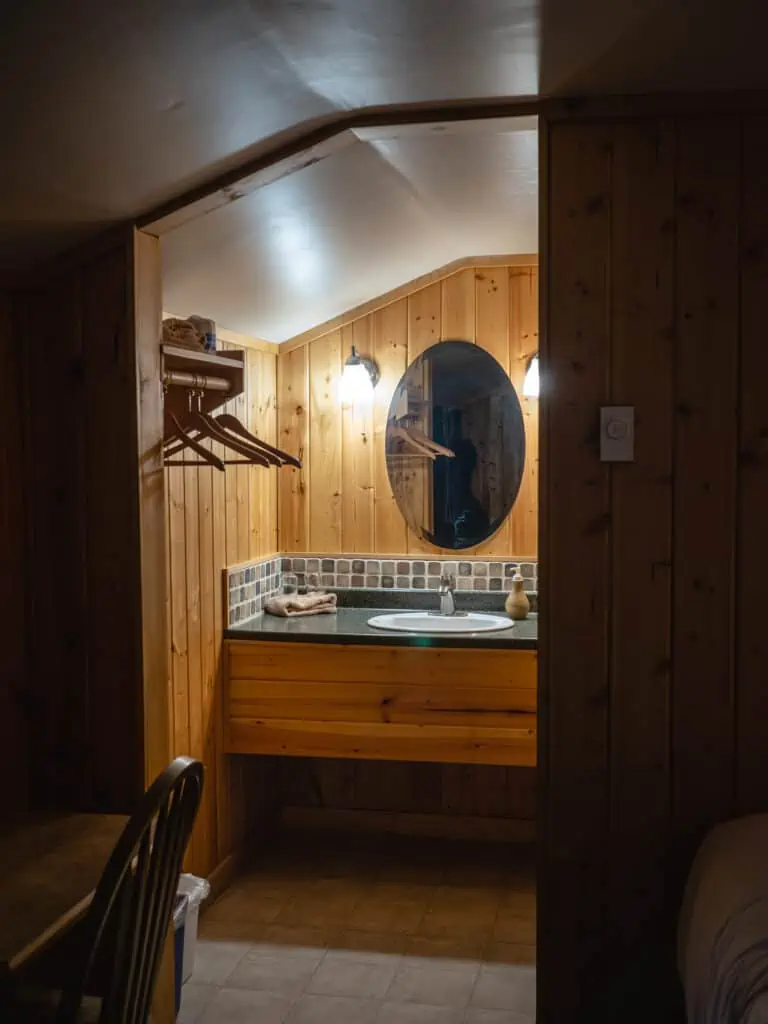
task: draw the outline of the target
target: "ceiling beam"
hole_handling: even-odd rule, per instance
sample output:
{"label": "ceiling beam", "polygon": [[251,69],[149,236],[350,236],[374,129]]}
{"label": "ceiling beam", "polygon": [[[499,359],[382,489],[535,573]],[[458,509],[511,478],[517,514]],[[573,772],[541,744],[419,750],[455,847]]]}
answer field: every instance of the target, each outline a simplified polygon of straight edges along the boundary
{"label": "ceiling beam", "polygon": [[501,132],[520,129],[512,123],[523,117],[534,129],[537,100],[524,98],[519,100],[482,100],[457,102],[450,104],[408,104],[397,107],[372,107],[339,114],[336,118],[297,134],[205,183],[186,192],[139,218],[137,224],[145,232],[160,236],[190,221],[236,201],[254,190],[313,164],[360,140],[368,141],[395,138],[408,127],[419,133],[469,131],[473,123],[480,130]]}

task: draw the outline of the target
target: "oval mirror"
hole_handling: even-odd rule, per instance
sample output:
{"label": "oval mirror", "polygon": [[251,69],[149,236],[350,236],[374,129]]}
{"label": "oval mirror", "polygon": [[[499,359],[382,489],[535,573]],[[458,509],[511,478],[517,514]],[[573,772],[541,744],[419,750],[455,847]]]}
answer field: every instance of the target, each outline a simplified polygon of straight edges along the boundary
{"label": "oval mirror", "polygon": [[400,510],[414,534],[437,546],[458,550],[479,544],[497,531],[512,508],[521,484],[525,455],[525,438],[521,403],[507,374],[497,361],[483,349],[466,341],[443,341],[432,346],[412,362],[396,388],[389,411],[386,433],[386,460],[391,487]]}

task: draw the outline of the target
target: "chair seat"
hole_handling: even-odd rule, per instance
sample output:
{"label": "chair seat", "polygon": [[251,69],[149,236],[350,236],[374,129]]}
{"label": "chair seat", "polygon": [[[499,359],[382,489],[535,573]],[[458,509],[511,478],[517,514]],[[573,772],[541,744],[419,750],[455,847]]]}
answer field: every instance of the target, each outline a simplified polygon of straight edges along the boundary
{"label": "chair seat", "polygon": [[[9,1024],[55,1024],[61,993],[56,991],[49,991],[41,989],[24,989],[17,993],[10,1009],[10,1017],[3,1016],[3,1021]],[[77,1020],[77,1024],[98,1024],[101,1002],[100,998],[85,996]]]}

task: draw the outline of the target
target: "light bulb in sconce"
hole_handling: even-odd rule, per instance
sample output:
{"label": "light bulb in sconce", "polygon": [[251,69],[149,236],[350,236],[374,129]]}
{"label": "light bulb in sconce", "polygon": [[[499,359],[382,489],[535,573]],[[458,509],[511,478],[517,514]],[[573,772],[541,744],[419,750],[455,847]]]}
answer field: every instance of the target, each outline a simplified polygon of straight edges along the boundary
{"label": "light bulb in sconce", "polygon": [[351,353],[345,362],[339,386],[339,398],[342,405],[358,405],[371,404],[373,397],[373,392],[380,375],[377,365],[372,360],[359,356],[353,345]]}
{"label": "light bulb in sconce", "polygon": [[539,357],[537,352],[530,359],[528,363],[522,389],[523,396],[527,398],[539,398]]}

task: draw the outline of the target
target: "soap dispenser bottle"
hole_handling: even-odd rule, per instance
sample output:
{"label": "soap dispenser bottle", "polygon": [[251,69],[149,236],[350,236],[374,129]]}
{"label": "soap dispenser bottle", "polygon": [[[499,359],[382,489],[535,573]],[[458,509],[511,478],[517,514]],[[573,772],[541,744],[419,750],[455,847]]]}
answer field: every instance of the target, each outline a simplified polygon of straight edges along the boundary
{"label": "soap dispenser bottle", "polygon": [[505,602],[505,609],[507,613],[512,620],[522,620],[526,618],[530,610],[530,601],[524,590],[524,581],[518,565],[512,578],[512,590],[508,595]]}

